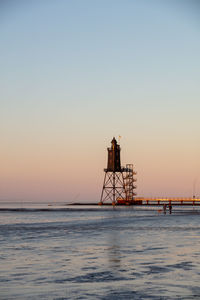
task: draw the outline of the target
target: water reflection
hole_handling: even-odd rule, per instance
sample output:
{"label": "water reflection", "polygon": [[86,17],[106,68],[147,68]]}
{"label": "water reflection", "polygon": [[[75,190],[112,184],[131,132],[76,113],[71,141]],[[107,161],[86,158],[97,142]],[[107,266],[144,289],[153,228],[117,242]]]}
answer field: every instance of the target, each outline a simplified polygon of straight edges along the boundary
{"label": "water reflection", "polygon": [[118,214],[114,209],[111,213],[111,215],[113,223],[113,229],[108,231],[108,249],[107,247],[108,262],[109,266],[112,271],[116,271],[120,269],[121,265],[121,255],[120,238],[120,234],[118,226],[119,220]]}
{"label": "water reflection", "polygon": [[115,271],[120,269],[121,265],[121,252],[120,247],[119,232],[118,234],[117,230],[114,230],[110,236],[109,240],[108,241],[108,260],[110,268],[110,269],[115,270]]}

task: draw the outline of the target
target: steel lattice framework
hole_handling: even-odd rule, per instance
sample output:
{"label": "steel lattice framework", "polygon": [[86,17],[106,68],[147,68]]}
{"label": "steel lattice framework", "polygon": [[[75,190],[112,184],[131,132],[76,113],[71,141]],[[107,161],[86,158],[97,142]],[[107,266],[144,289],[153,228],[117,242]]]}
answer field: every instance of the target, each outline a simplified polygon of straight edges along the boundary
{"label": "steel lattice framework", "polygon": [[102,204],[106,202],[111,202],[114,206],[117,202],[117,199],[120,198],[125,198],[127,197],[126,193],[124,176],[123,172],[110,172],[105,169],[105,173],[103,187],[101,197],[100,204]]}

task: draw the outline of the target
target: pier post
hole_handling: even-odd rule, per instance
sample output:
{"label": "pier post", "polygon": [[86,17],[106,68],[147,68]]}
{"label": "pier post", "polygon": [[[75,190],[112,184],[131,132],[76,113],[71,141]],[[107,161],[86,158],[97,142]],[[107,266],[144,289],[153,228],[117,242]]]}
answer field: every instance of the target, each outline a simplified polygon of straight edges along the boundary
{"label": "pier post", "polygon": [[169,212],[171,215],[172,211],[172,205],[170,200],[169,202]]}

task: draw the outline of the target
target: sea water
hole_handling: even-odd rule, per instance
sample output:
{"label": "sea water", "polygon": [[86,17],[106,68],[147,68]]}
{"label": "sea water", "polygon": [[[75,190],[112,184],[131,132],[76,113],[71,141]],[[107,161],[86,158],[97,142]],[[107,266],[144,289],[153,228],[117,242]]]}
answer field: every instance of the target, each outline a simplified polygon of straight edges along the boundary
{"label": "sea water", "polygon": [[74,206],[38,204],[26,204],[22,203],[16,204],[0,203],[0,299],[153,299],[200,299],[200,210],[196,208],[173,208],[172,214],[163,214],[158,208],[138,207],[122,207]]}

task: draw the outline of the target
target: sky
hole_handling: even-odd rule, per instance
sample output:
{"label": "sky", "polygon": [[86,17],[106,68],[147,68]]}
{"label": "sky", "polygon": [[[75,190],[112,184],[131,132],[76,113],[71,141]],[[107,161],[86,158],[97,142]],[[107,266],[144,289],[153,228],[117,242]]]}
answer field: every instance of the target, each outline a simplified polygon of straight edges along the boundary
{"label": "sky", "polygon": [[104,174],[103,170],[107,163],[107,150],[113,137],[120,138],[122,166],[132,162],[137,173],[137,196],[162,197],[190,197],[194,193],[200,197],[200,54],[200,2],[193,0],[83,0],[61,0],[25,1],[1,0],[0,5],[0,134],[1,141],[0,154],[0,201],[53,201],[80,202],[89,201],[98,202],[100,198]]}

